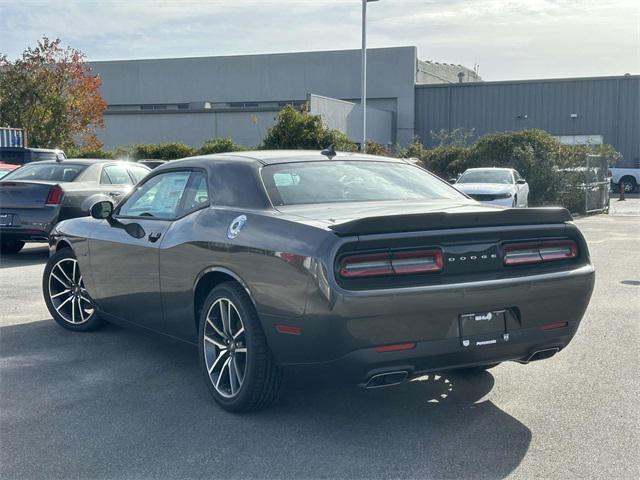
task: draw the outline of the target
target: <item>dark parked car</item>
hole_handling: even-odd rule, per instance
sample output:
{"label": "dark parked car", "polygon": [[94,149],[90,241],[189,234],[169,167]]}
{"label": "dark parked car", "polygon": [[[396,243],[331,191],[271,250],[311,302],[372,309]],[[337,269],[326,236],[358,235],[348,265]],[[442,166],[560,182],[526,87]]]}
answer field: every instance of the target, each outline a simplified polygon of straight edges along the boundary
{"label": "dark parked car", "polygon": [[43,276],[43,293],[53,318],[66,329],[81,331],[97,329],[104,321],[131,324],[197,345],[201,369],[212,396],[225,410],[243,411],[265,407],[277,398],[282,367],[293,365],[331,369],[346,380],[371,388],[397,384],[422,372],[459,368],[481,370],[509,360],[525,363],[550,357],[566,346],[576,332],[593,290],[594,274],[586,242],[565,209],[510,209],[483,205],[468,198],[432,174],[403,160],[349,153],[290,151],[259,151],[205,156],[173,161],[154,170],[115,209],[108,200],[92,206],[92,217],[62,221],[51,234],[51,256]]}
{"label": "dark parked car", "polygon": [[27,241],[48,241],[49,233],[56,223],[65,219],[88,215],[91,205],[102,199],[112,199],[116,201],[121,198],[140,180],[151,171],[146,167],[119,161],[74,159],[60,160],[33,162],[15,170],[3,177],[0,183],[0,252],[5,253],[18,253]]}
{"label": "dark parked car", "polygon": [[0,147],[0,161],[6,163],[17,165],[23,165],[30,162],[61,159],[66,159],[65,153],[62,150],[19,147],[12,147],[6,146],[4,147]]}

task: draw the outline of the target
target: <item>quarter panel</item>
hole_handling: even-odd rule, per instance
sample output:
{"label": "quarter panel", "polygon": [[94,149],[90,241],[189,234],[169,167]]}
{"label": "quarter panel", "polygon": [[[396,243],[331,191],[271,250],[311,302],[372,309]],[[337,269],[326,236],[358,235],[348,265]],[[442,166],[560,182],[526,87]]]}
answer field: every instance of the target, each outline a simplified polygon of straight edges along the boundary
{"label": "quarter panel", "polygon": [[[330,234],[314,228],[280,219],[270,211],[246,211],[222,208],[207,208],[176,221],[167,233],[161,245],[160,260],[161,287],[166,324],[170,334],[191,341],[195,339],[194,302],[195,281],[207,270],[216,267],[231,271],[245,283],[259,313],[285,317],[299,317],[304,313],[311,260],[319,251]],[[240,215],[247,215],[247,221],[237,238],[229,239],[227,233],[229,225]]]}

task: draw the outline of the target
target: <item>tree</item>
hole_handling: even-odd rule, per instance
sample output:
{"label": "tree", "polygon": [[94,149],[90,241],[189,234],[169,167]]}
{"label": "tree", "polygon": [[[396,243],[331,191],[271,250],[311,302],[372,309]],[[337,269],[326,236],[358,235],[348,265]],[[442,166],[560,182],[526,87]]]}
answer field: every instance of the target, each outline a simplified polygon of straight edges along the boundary
{"label": "tree", "polygon": [[288,104],[278,113],[275,125],[268,130],[261,147],[265,149],[298,149],[321,150],[334,143],[336,150],[349,151],[355,151],[357,147],[346,134],[334,129],[329,129],[322,121],[320,115],[310,115],[305,106],[301,111]]}
{"label": "tree", "polygon": [[103,114],[107,104],[102,98],[99,92],[101,81],[99,77],[91,74],[91,69],[85,62],[85,54],[71,47],[63,48],[60,39],[50,40],[44,36],[34,48],[28,47],[19,59],[12,61],[8,60],[6,55],[0,55],[0,125],[26,129],[30,146],[45,148],[72,148],[75,144],[88,149],[96,149],[101,147],[101,143],[94,134],[94,129],[104,127]]}

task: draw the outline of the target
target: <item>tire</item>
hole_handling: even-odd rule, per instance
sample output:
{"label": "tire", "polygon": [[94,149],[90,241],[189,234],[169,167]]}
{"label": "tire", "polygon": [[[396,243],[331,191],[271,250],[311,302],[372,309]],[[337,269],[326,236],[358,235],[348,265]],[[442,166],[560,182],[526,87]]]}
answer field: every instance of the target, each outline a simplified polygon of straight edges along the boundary
{"label": "tire", "polygon": [[517,208],[518,206],[517,196],[514,196],[514,199],[512,203],[512,208]]}
{"label": "tire", "polygon": [[215,401],[226,411],[238,413],[258,410],[268,407],[277,400],[281,384],[281,373],[269,348],[256,310],[246,291],[236,282],[226,282],[219,285],[212,290],[205,301],[199,321],[198,345],[200,365],[208,388]]}
{"label": "tire", "polygon": [[620,182],[618,185],[618,192],[620,188],[619,184],[624,182],[624,189],[626,194],[635,193],[637,189],[637,185],[636,181],[634,177],[627,176],[620,179]]}
{"label": "tire", "polygon": [[75,255],[69,247],[56,253],[48,260],[43,274],[42,289],[46,305],[54,320],[65,329],[84,332],[96,330],[105,323],[99,316],[90,297],[85,289]]}
{"label": "tire", "polygon": [[16,254],[21,251],[25,244],[25,242],[17,240],[2,240],[0,243],[0,253],[5,254]]}
{"label": "tire", "polygon": [[493,364],[482,365],[476,366],[457,369],[454,371],[465,374],[480,374],[488,370],[498,366],[501,363],[495,363]]}

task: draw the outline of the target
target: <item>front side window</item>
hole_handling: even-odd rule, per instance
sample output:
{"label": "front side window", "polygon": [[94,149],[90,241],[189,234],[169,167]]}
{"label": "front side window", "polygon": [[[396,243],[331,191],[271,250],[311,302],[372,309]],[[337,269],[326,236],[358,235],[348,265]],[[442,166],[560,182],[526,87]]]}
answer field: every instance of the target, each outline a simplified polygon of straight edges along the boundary
{"label": "front side window", "polygon": [[165,219],[171,219],[179,216],[179,209],[191,172],[179,171],[177,172],[169,172],[157,175],[141,185],[123,204],[119,211],[119,216],[130,217],[151,217]]}
{"label": "front side window", "polygon": [[457,183],[482,183],[505,184],[514,184],[513,177],[510,171],[504,170],[498,170],[488,169],[486,170],[468,170],[460,177]]}
{"label": "front side window", "polygon": [[69,182],[74,181],[79,174],[88,167],[85,165],[75,165],[62,162],[61,163],[31,164],[27,164],[21,168],[17,169],[5,176],[3,180],[46,181]]}
{"label": "front side window", "polygon": [[404,200],[465,199],[463,195],[456,190],[427,172],[415,166],[397,162],[352,161],[324,161],[277,164],[265,166],[262,170],[262,177],[273,205],[288,205],[322,203]]}
{"label": "front side window", "polygon": [[178,216],[180,216],[201,208],[209,204],[208,184],[206,174],[199,172],[193,172],[190,183],[186,190]]}

